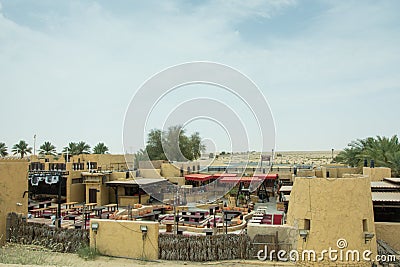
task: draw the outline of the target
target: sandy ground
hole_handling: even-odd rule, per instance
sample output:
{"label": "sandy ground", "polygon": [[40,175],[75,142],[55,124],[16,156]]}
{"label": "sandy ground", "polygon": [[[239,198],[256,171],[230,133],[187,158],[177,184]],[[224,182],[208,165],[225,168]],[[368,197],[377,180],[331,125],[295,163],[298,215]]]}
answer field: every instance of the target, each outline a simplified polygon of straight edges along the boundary
{"label": "sandy ground", "polygon": [[[39,266],[73,266],[92,267],[115,266],[198,266],[261,266],[294,266],[293,264],[268,262],[262,262],[257,260],[251,261],[231,260],[233,261],[203,262],[205,263],[195,262],[161,261],[145,261],[130,259],[110,257],[103,256],[99,256],[94,260],[85,260],[81,258],[76,254],[64,253],[58,253],[49,251],[40,247],[16,245],[10,245],[0,249],[0,266],[30,266],[34,267]],[[20,263],[18,264],[11,264],[13,263]]]}
{"label": "sandy ground", "polygon": [[[275,152],[275,157],[274,164],[299,164],[314,165],[318,166],[331,163],[332,157],[332,151],[288,151],[280,152]],[[249,154],[245,153],[236,153],[233,155],[219,155],[218,159],[215,159],[211,164],[217,166],[222,166],[229,163],[242,162],[247,162],[247,160],[251,162],[259,162],[260,158],[260,152],[254,152]],[[333,156],[336,157],[340,151],[334,150]],[[272,154],[270,152],[262,153],[266,155]]]}

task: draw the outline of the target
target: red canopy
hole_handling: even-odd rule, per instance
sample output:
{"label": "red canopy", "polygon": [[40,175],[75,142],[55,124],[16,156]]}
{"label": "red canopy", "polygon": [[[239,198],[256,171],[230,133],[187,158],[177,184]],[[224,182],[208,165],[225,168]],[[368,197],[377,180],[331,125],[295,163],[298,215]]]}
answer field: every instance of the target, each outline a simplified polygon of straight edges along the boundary
{"label": "red canopy", "polygon": [[277,174],[254,174],[253,177],[254,177],[262,179],[270,179],[274,180],[278,179],[279,175]]}
{"label": "red canopy", "polygon": [[188,174],[190,175],[185,175],[185,180],[195,181],[199,181],[202,182],[207,181],[213,178],[213,175],[203,174]]}
{"label": "red canopy", "polygon": [[238,174],[226,173],[216,173],[218,174],[213,174],[213,178],[228,177],[236,177],[237,175]]}
{"label": "red canopy", "polygon": [[261,181],[269,179],[274,180],[278,178],[278,174],[256,174],[252,177],[222,177],[219,181],[221,182],[230,183],[247,182],[256,181]]}

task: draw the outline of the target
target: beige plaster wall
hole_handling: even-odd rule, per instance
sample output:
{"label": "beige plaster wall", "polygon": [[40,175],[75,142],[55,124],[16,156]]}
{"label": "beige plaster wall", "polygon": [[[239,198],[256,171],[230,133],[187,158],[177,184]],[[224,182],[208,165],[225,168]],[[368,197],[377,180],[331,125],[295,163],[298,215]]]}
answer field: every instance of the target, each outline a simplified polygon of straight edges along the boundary
{"label": "beige plaster wall", "polygon": [[[296,178],[290,197],[287,219],[287,224],[298,229],[305,229],[305,219],[309,219],[311,223],[308,237],[304,240],[298,234],[298,251],[309,250],[313,250],[317,253],[330,248],[337,249],[337,241],[340,239],[345,239],[348,245],[345,250],[357,250],[361,253],[365,250],[371,250],[374,258],[377,252],[376,236],[370,241],[365,243],[363,231],[363,219],[367,221],[368,232],[375,233],[375,228],[373,214],[372,198],[370,187],[370,180],[367,176],[357,178],[336,179],[316,178]],[[363,261],[358,263],[352,262],[352,266],[370,266],[370,262]],[[317,266],[324,265],[323,261],[315,264],[310,262],[307,264]],[[340,262],[335,262],[336,265],[340,265]],[[347,266],[348,262],[341,264]]]}
{"label": "beige plaster wall", "polygon": [[97,190],[96,197],[96,202],[98,206],[102,206],[110,203],[109,200],[109,192],[111,189],[105,185],[101,184],[86,184],[86,197],[85,202],[87,203],[91,202],[89,200],[89,191],[90,189],[94,189]]}
{"label": "beige plaster wall", "polygon": [[337,171],[338,178],[342,178],[349,174],[360,174],[360,170],[357,168],[338,168]]}
{"label": "beige plaster wall", "polygon": [[11,212],[21,213],[26,215],[28,210],[28,193],[23,197],[25,191],[28,191],[28,164],[27,160],[21,159],[0,159],[0,245],[4,244],[6,236],[6,222],[7,214]]}
{"label": "beige plaster wall", "polygon": [[185,178],[183,177],[168,177],[168,179],[167,177],[168,181],[172,183],[176,183],[180,186],[185,185]]}
{"label": "beige plaster wall", "polygon": [[248,223],[247,228],[247,233],[252,240],[257,235],[275,235],[277,231],[278,233],[278,238],[279,242],[282,242],[286,244],[291,244],[292,247],[295,248],[297,247],[298,231],[295,227],[287,225],[266,225],[262,224]]}
{"label": "beige plaster wall", "polygon": [[[78,202],[80,203],[85,201],[85,185],[81,183],[77,184],[72,184],[70,181],[69,183],[69,188],[67,185],[67,192],[70,192],[69,198],[67,193],[67,202]],[[68,180],[67,183],[68,185]]]}
{"label": "beige plaster wall", "polygon": [[[129,205],[133,206],[135,204],[139,204],[139,198],[138,196],[118,196],[119,200],[119,205],[123,206],[127,206]],[[141,202],[140,204],[144,204],[149,202],[150,196],[148,195],[141,195]]]}
{"label": "beige plaster wall", "polygon": [[[101,254],[110,256],[131,258],[138,259],[154,260],[158,259],[158,244],[159,226],[158,222],[149,222],[107,220],[101,220],[91,219],[91,225],[97,222],[99,226],[97,231],[95,233],[90,226],[90,246],[96,248]],[[140,226],[146,226],[148,230],[144,238]]]}
{"label": "beige plaster wall", "polygon": [[[126,172],[112,172],[110,175],[109,181],[110,179],[110,181],[119,180],[123,180],[127,179],[126,176]],[[129,174],[130,176],[131,178],[131,173]]]}
{"label": "beige plaster wall", "polygon": [[180,168],[172,164],[168,163],[162,163],[161,166],[161,174],[162,176],[167,178],[172,177],[179,177],[180,175]]}
{"label": "beige plaster wall", "polygon": [[391,169],[389,168],[383,167],[373,168],[367,167],[363,167],[363,174],[369,176],[372,182],[373,181],[383,181],[383,178],[390,178],[391,176]]}
{"label": "beige plaster wall", "polygon": [[140,169],[140,176],[144,178],[160,178],[161,176],[161,170],[159,169]]}
{"label": "beige plaster wall", "polygon": [[315,170],[303,169],[299,169],[297,172],[297,176],[300,177],[311,177],[316,176],[316,174]]}
{"label": "beige plaster wall", "polygon": [[161,169],[161,167],[164,161],[162,160],[155,160],[153,161],[139,161],[139,169]]}

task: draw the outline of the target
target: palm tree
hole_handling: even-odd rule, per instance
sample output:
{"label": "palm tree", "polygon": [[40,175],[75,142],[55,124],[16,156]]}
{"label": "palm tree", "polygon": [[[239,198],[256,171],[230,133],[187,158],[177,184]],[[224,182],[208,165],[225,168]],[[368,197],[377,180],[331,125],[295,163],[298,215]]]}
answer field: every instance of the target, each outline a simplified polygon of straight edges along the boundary
{"label": "palm tree", "polygon": [[374,159],[376,166],[387,166],[389,159],[390,155],[398,151],[400,151],[400,147],[398,139],[396,135],[391,138],[384,137],[378,136],[370,143],[365,148],[361,156],[368,160]]}
{"label": "palm tree", "polygon": [[32,152],[32,147],[29,147],[27,143],[23,140],[20,140],[20,142],[14,145],[12,149],[13,154],[16,155],[16,154],[20,154],[21,158],[22,158],[27,154],[29,153],[30,155]]}
{"label": "palm tree", "polygon": [[370,146],[374,141],[373,137],[369,137],[365,139],[358,139],[349,143],[347,148],[346,148],[337,155],[334,162],[338,162],[348,164],[349,166],[356,167],[361,165],[364,159],[362,153],[365,151],[366,147]]}
{"label": "palm tree", "polygon": [[71,142],[67,145],[69,146],[64,147],[62,151],[64,153],[68,153],[70,155],[78,155],[77,150],[77,144],[75,142]]}
{"label": "palm tree", "polygon": [[40,149],[39,154],[42,155],[51,155],[55,156],[56,154],[56,147],[52,144],[49,142],[45,142],[44,144],[40,146]]}
{"label": "palm tree", "polygon": [[0,143],[0,156],[3,157],[7,156],[8,155],[7,148],[6,144],[1,142]]}
{"label": "palm tree", "polygon": [[390,138],[378,136],[375,138],[370,137],[362,140],[359,139],[350,143],[348,147],[344,149],[344,151],[340,152],[336,158],[336,162],[342,162],[354,167],[362,167],[364,159],[368,161],[374,160],[377,167],[388,167],[392,169],[392,175],[396,176],[400,175],[400,143],[397,136],[395,135]]}
{"label": "palm tree", "polygon": [[400,175],[400,151],[398,151],[393,153],[389,155],[388,156],[388,163],[391,165],[389,165],[392,170],[393,177],[399,177]]}
{"label": "palm tree", "polygon": [[103,143],[98,143],[93,149],[93,154],[106,154],[109,150],[107,146]]}
{"label": "palm tree", "polygon": [[80,141],[80,142],[76,144],[76,151],[77,155],[82,154],[90,154],[90,151],[91,147],[89,145],[82,141]]}

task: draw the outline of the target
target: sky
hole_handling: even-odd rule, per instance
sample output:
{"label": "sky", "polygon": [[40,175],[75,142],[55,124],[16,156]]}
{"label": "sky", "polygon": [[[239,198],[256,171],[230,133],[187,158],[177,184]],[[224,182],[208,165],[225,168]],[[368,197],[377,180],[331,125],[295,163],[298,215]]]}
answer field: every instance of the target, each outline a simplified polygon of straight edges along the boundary
{"label": "sky", "polygon": [[[308,0],[254,1],[105,1],[0,0],[0,53],[1,127],[0,142],[5,142],[9,148],[23,138],[33,146],[33,135],[37,135],[37,147],[45,141],[51,141],[60,150],[69,142],[82,140],[93,146],[99,142],[107,143],[112,153],[124,152],[122,139],[125,113],[134,95],[145,81],[162,70],[171,66],[192,61],[211,61],[227,65],[240,71],[255,83],[268,101],[275,123],[276,151],[343,149],[351,140],[379,135],[390,136],[399,133],[397,105],[400,99],[400,1],[314,1]],[[199,91],[212,98],[227,102],[228,106],[243,116],[242,121],[252,121],[251,115],[229,92],[198,85],[181,88],[179,93],[165,97],[155,109],[154,119],[149,121],[148,129],[163,127],[157,117],[166,114],[187,99],[196,98]],[[187,124],[187,133],[198,131],[206,140],[213,139],[209,147],[217,145],[217,150],[230,150],[229,137],[221,128],[207,121]],[[244,139],[242,149],[257,150],[257,140],[248,147]],[[257,126],[250,123],[246,132],[255,133]],[[139,144],[128,149],[133,150],[140,148]],[[256,135],[249,139],[258,140]]]}

